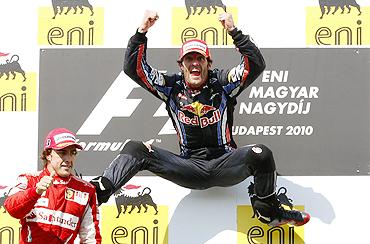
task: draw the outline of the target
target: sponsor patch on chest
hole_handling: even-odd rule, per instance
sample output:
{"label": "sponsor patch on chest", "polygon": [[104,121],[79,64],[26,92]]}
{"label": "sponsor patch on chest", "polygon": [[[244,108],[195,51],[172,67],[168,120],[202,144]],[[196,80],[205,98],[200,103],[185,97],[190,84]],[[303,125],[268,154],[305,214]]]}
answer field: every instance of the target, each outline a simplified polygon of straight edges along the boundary
{"label": "sponsor patch on chest", "polygon": [[180,111],[178,111],[178,115],[179,121],[183,123],[188,125],[199,126],[202,128],[203,128],[216,123],[221,120],[221,114],[218,108],[217,110],[213,111],[212,115],[210,118],[206,117],[193,116],[193,118],[187,117],[184,112]]}
{"label": "sponsor patch on chest", "polygon": [[65,193],[65,198],[66,200],[75,202],[82,205],[86,205],[88,201],[89,197],[89,193],[75,190],[70,188],[66,188]]}
{"label": "sponsor patch on chest", "polygon": [[35,208],[31,210],[31,211],[25,218],[26,223],[27,222],[33,222],[46,224],[51,225],[60,226],[60,227],[72,230],[76,230],[78,223],[80,218],[79,217],[72,214],[63,212],[61,211],[42,208]]}

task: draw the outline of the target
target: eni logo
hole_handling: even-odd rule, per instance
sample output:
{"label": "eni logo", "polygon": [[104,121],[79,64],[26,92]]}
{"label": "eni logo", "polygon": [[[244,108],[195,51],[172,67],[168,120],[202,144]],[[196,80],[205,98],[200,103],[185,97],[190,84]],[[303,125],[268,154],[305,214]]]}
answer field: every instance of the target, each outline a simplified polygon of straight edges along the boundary
{"label": "eni logo", "polygon": [[[19,56],[17,55],[12,55],[9,61],[7,58],[6,63],[2,64],[0,64],[0,79],[2,78],[5,73],[6,77],[6,80],[9,80],[9,75],[11,74],[13,75],[12,79],[14,80],[16,77],[16,73],[18,73],[22,75],[23,77],[23,82],[27,80],[26,79],[25,73],[21,67],[18,61],[19,61]],[[2,56],[6,56],[7,54],[6,55],[2,55]]]}
{"label": "eni logo", "polygon": [[51,0],[51,6],[47,7],[40,7],[38,17],[39,21],[38,25],[39,29],[38,38],[38,43],[41,45],[103,45],[104,23],[104,9],[101,7],[97,7],[92,5],[89,0]]}
{"label": "eni logo", "polygon": [[[286,244],[304,244],[305,242],[304,236],[305,228],[304,226],[297,227],[288,225],[284,225],[275,227],[270,227],[266,224],[262,224],[257,218],[250,218],[250,216],[258,216],[258,212],[255,213],[252,206],[248,205],[237,205],[237,244],[256,243],[262,243],[271,244],[275,243]],[[304,206],[293,206],[299,210],[304,210]]]}
{"label": "eni logo", "polygon": [[119,192],[114,194],[117,210],[118,212],[116,218],[120,218],[119,217],[123,209],[123,214],[125,214],[128,207],[130,206],[131,208],[128,212],[128,214],[131,214],[134,209],[137,208],[137,213],[140,213],[142,206],[145,210],[144,211],[145,214],[148,210],[148,206],[151,206],[154,210],[156,216],[158,213],[158,209],[157,204],[155,204],[150,194],[152,190],[148,187],[146,187],[139,192],[135,196],[131,196],[126,194],[126,190],[128,190],[133,189],[127,186],[126,186],[122,188],[121,188]]}
{"label": "eni logo", "polygon": [[[10,56],[9,53],[4,53],[0,52],[0,112],[2,111],[11,112],[36,111],[36,74],[33,72],[25,72],[22,68],[19,62],[20,58],[19,55],[15,54]],[[1,59],[5,58],[7,59],[4,61]],[[9,55],[9,58],[6,58]]]}
{"label": "eni logo", "polygon": [[[213,9],[213,13],[214,15],[217,11],[217,7],[221,7],[226,13],[226,5],[223,4],[221,0],[185,0],[186,9],[187,11],[187,15],[186,19],[190,19],[189,18],[191,14],[193,15],[198,14],[198,15],[202,14],[205,9],[207,9],[207,14],[210,14],[211,12],[211,8]],[[198,9],[200,9],[199,12],[198,11],[197,13]]]}
{"label": "eni logo", "polygon": [[89,8],[90,12],[91,12],[91,16],[94,14],[93,7],[89,2],[88,0],[52,0],[52,4],[54,12],[54,16],[53,18],[54,20],[57,14],[61,15],[66,7],[66,11],[64,13],[66,16],[72,9],[73,8],[74,10],[73,14],[76,14],[79,8],[81,15],[83,12],[85,7]]}
{"label": "eni logo", "polygon": [[102,238],[114,244],[128,243],[135,244],[168,244],[168,235],[167,230],[169,222],[168,213],[168,206],[157,205],[153,200],[151,196],[151,188],[146,186],[127,184],[122,187],[114,194],[115,202],[117,204],[104,204],[100,207],[101,211],[101,214],[104,218],[101,223],[101,230]]}
{"label": "eni logo", "polygon": [[[325,14],[329,15],[330,13],[333,15],[337,12],[340,7],[341,11],[340,13],[343,14],[347,8],[348,12],[346,13],[350,13],[351,11],[351,6],[355,7],[358,11],[358,15],[361,15],[362,12],[361,11],[360,5],[355,1],[357,0],[319,0],[319,2],[321,13],[320,19],[322,19],[324,15]],[[334,8],[333,12],[331,12],[331,9]]]}
{"label": "eni logo", "polygon": [[354,0],[319,0],[319,7],[306,7],[306,45],[370,45],[370,34],[368,33],[370,29],[370,7],[365,6],[361,6]]}
{"label": "eni logo", "polygon": [[185,0],[185,7],[172,7],[172,44],[177,46],[180,45],[186,41],[193,38],[201,39],[205,41],[210,45],[232,45],[233,43],[232,39],[218,21],[218,14],[226,11],[232,14],[235,23],[237,24],[238,16],[238,7],[227,6],[220,0]]}

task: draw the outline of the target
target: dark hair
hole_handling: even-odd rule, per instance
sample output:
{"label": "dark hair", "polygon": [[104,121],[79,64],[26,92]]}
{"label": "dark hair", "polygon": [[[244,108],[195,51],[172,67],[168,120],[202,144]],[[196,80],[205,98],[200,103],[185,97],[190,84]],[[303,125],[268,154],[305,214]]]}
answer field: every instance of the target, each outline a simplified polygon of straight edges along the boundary
{"label": "dark hair", "polygon": [[52,148],[51,150],[50,148],[45,150],[41,153],[40,157],[43,162],[44,166],[46,166],[48,162],[47,157],[47,156],[51,154]]}

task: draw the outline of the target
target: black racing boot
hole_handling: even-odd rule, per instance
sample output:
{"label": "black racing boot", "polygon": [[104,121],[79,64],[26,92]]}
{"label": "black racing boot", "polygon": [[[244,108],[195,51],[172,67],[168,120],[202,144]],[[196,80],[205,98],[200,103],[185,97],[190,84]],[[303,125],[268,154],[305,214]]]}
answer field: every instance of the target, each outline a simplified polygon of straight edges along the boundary
{"label": "black racing boot", "polygon": [[302,211],[296,210],[288,210],[280,206],[277,210],[277,212],[273,219],[268,225],[273,227],[275,226],[279,226],[284,224],[288,224],[296,226],[301,226],[307,223],[310,219],[310,215],[307,213]]}
{"label": "black racing boot", "polygon": [[253,189],[254,185],[248,187],[249,192],[251,199],[252,206],[254,211],[254,216],[252,217],[257,217],[261,222],[266,224],[272,227],[288,224],[296,226],[300,226],[306,224],[310,219],[310,215],[305,212],[297,210],[290,210],[283,207],[275,194],[266,198],[261,199],[254,193]]}
{"label": "black racing boot", "polygon": [[114,189],[113,185],[109,179],[103,176],[99,176],[91,180],[90,183],[94,185],[95,186],[97,195],[98,203],[99,206],[103,203],[107,202],[112,194],[114,193]]}

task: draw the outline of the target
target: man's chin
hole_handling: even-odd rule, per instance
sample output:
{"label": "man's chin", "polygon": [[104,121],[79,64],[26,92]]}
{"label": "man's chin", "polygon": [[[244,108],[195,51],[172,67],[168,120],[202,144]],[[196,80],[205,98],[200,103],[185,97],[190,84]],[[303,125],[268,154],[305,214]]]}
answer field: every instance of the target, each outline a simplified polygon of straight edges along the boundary
{"label": "man's chin", "polygon": [[190,78],[191,81],[199,83],[201,81],[201,77],[199,76],[195,76],[191,75]]}
{"label": "man's chin", "polygon": [[190,87],[190,88],[194,89],[198,89],[202,87],[203,85],[201,79],[193,79],[188,83]]}
{"label": "man's chin", "polygon": [[69,177],[72,173],[72,171],[68,170],[63,170],[63,171],[59,173],[59,176],[64,178],[65,177]]}

